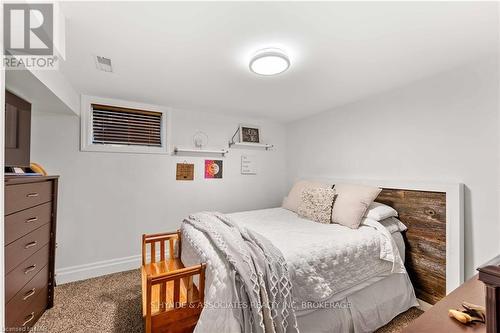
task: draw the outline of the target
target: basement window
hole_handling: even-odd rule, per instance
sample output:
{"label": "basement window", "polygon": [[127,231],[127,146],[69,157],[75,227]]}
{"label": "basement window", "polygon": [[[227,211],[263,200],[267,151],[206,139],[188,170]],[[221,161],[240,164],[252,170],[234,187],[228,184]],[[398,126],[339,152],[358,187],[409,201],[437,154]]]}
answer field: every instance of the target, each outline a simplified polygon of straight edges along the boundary
{"label": "basement window", "polygon": [[163,110],[156,110],[153,108],[133,108],[116,104],[88,102],[82,111],[86,110],[86,114],[82,114],[82,151],[89,151],[122,152],[135,153],[166,153],[166,112]]}

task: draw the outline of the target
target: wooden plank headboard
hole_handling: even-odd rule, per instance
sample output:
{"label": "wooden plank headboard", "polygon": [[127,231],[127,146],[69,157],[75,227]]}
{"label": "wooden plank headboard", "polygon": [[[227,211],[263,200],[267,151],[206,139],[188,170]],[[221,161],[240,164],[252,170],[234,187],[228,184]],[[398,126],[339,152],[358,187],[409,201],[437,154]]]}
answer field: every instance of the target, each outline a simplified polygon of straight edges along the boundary
{"label": "wooden plank headboard", "polygon": [[446,193],[415,190],[391,189],[384,188],[375,201],[389,205],[398,211],[400,220],[409,228],[403,235],[406,247],[405,255],[406,259],[405,264],[416,293],[416,297],[433,305],[446,295]]}
{"label": "wooden plank headboard", "polygon": [[434,303],[446,294],[451,292],[464,282],[464,184],[457,182],[432,182],[393,180],[360,179],[332,177],[327,175],[320,176],[302,175],[299,179],[308,179],[329,184],[349,183],[376,186],[383,189],[377,200],[395,207],[399,211],[401,220],[410,228],[405,236],[407,249],[406,254],[408,271],[416,290],[417,297],[430,303]]}

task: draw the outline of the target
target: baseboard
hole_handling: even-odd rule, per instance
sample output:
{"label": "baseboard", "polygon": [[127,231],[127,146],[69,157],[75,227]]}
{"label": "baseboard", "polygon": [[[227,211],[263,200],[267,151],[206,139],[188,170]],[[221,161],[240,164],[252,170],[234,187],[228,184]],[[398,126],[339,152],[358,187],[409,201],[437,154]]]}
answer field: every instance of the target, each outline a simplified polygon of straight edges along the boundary
{"label": "baseboard", "polygon": [[418,309],[419,309],[425,312],[426,311],[430,309],[433,305],[422,300],[417,298],[417,300],[419,304]]}
{"label": "baseboard", "polygon": [[138,269],[141,265],[141,255],[113,259],[86,264],[67,267],[66,268],[56,269],[56,283],[58,285],[82,280],[125,271],[134,269]]}

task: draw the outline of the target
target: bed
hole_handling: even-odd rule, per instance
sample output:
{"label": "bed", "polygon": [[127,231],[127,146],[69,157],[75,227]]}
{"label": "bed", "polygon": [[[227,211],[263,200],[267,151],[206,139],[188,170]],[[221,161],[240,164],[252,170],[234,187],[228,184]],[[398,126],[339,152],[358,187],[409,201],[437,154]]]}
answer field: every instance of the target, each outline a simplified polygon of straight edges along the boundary
{"label": "bed", "polygon": [[[143,290],[143,310],[147,332],[230,332],[253,331],[248,324],[259,332],[371,332],[388,322],[398,314],[419,302],[436,303],[461,280],[463,275],[461,261],[463,185],[454,186],[433,186],[431,192],[421,185],[413,187],[383,187],[375,201],[390,206],[407,228],[405,232],[383,221],[373,223],[366,219],[360,228],[353,230],[333,224],[321,224],[300,218],[296,214],[281,208],[241,212],[226,215],[212,212],[196,213],[186,218],[177,232],[148,235],[142,237],[144,279]],[[243,308],[232,303],[247,304],[251,297],[258,299],[257,306]],[[263,305],[277,304],[287,304],[276,311]],[[292,304],[294,310],[285,315],[283,309],[290,310]],[[238,320],[244,320],[243,331]],[[155,271],[147,274],[148,267]]]}
{"label": "bed", "polygon": [[[387,323],[400,313],[417,304],[416,297],[409,277],[404,267],[405,245],[402,234],[398,231],[392,233],[379,223],[368,223],[355,230],[333,224],[325,225],[301,218],[295,213],[282,208],[267,209],[227,214],[238,225],[258,232],[265,237],[282,252],[289,268],[298,325],[300,332],[372,332]],[[231,308],[226,305],[231,303],[233,290],[228,282],[231,272],[228,266],[212,246],[204,234],[184,222],[181,228],[182,240],[182,262],[187,266],[195,265],[202,262],[206,263],[207,269],[206,273],[205,306],[198,321],[195,332],[220,332],[234,333],[240,331],[240,325]]]}

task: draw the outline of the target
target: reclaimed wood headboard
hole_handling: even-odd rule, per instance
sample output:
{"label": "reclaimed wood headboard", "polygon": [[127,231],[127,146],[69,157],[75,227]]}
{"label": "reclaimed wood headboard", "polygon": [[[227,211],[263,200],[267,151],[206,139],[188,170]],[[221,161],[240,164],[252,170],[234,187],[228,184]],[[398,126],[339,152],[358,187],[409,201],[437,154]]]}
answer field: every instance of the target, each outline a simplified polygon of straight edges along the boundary
{"label": "reclaimed wood headboard", "polygon": [[429,303],[434,304],[446,295],[446,193],[415,190],[389,189],[384,188],[375,201],[389,205],[398,211],[400,220],[409,228],[403,235],[406,247],[405,255],[406,259],[405,265],[415,290],[417,298]]}

